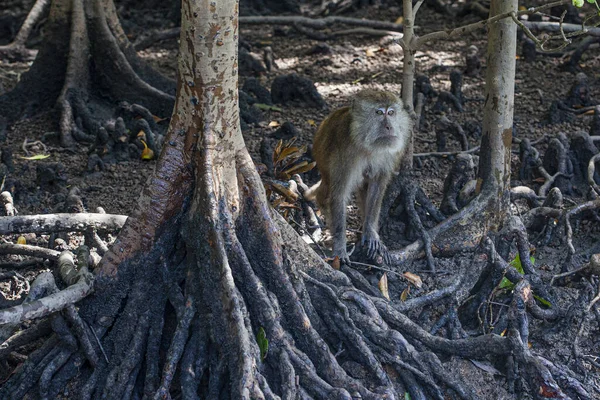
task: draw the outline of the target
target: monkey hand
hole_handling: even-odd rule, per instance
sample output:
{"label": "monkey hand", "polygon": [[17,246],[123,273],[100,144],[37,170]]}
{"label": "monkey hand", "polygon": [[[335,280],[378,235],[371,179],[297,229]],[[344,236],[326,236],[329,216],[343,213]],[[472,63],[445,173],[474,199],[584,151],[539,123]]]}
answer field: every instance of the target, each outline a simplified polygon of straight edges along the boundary
{"label": "monkey hand", "polygon": [[381,255],[385,264],[391,264],[391,257],[389,252],[387,248],[383,242],[382,242],[377,233],[373,233],[369,234],[367,233],[362,235],[361,240],[361,245],[366,251],[368,258],[374,259],[377,254]]}

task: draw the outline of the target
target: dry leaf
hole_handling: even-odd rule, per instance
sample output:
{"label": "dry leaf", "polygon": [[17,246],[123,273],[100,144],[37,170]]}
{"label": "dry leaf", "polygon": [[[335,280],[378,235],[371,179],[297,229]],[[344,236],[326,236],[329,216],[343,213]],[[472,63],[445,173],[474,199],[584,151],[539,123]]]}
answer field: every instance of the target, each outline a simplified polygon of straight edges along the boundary
{"label": "dry leaf", "polygon": [[404,302],[406,301],[410,292],[410,286],[409,286],[403,290],[400,296],[401,301]]}
{"label": "dry leaf", "polygon": [[366,57],[375,57],[375,51],[372,49],[367,49],[366,52]]}
{"label": "dry leaf", "polygon": [[340,270],[341,266],[341,264],[339,256],[335,256],[332,263],[332,267],[336,270]]}
{"label": "dry leaf", "polygon": [[146,160],[151,160],[154,158],[154,154],[153,150],[149,148],[144,140],[141,140],[141,141],[144,146],[144,148],[141,154],[141,159]]}
{"label": "dry leaf", "polygon": [[23,236],[19,236],[17,240],[17,244],[21,245],[25,245],[26,243],[26,238]]}
{"label": "dry leaf", "polygon": [[310,119],[306,122],[311,126],[316,127],[317,125],[315,121],[315,120]]}
{"label": "dry leaf", "polygon": [[162,118],[155,115],[152,115],[153,118],[156,123],[159,123],[165,120],[166,120],[166,118]]}
{"label": "dry leaf", "polygon": [[267,125],[270,127],[279,127],[280,125],[280,123],[276,121],[272,121]]}
{"label": "dry leaf", "polygon": [[379,281],[378,285],[380,290],[384,297],[388,300],[390,300],[388,285],[388,282],[387,273],[384,273]]}
{"label": "dry leaf", "polygon": [[403,16],[400,16],[400,18],[399,16],[395,22],[397,24],[402,24],[403,22]]}
{"label": "dry leaf", "polygon": [[284,171],[287,175],[291,176],[295,174],[300,174],[311,170],[316,166],[316,162],[312,161],[314,162],[309,163],[305,161],[297,165],[285,171]]}
{"label": "dry leaf", "polygon": [[421,278],[417,275],[410,272],[404,272],[403,275],[406,279],[416,287],[420,289],[421,288],[423,283],[422,282]]}
{"label": "dry leaf", "polygon": [[504,376],[504,374],[491,365],[489,362],[483,362],[471,359],[468,361],[471,361],[475,366],[491,375],[495,375]]}
{"label": "dry leaf", "polygon": [[273,157],[275,162],[275,155],[280,153],[283,145],[283,141],[280,139],[277,144],[276,148],[275,148]]}
{"label": "dry leaf", "polygon": [[300,148],[293,146],[291,147],[287,147],[282,150],[277,156],[275,163],[278,163],[284,159],[288,156],[293,154],[294,153],[299,152]]}

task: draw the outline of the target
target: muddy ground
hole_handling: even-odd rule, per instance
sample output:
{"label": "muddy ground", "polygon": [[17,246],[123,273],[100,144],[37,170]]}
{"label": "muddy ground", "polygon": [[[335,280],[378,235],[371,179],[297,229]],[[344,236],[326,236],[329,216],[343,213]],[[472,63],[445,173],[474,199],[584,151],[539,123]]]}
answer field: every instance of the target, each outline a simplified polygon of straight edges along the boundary
{"label": "muddy ground", "polygon": [[[256,161],[260,162],[259,151],[261,140],[275,131],[280,124],[291,122],[299,132],[299,142],[309,144],[317,126],[331,109],[348,104],[354,93],[364,88],[378,88],[400,92],[403,52],[398,44],[383,44],[380,38],[365,36],[343,36],[324,42],[312,40],[288,27],[241,26],[241,39],[260,55],[264,46],[271,46],[278,68],[257,77],[267,89],[275,77],[294,72],[312,80],[329,108],[317,109],[298,104],[278,106],[282,111],[263,111],[263,120],[244,132],[246,144]],[[132,161],[108,165],[106,171],[87,173],[88,148],[82,146],[75,151],[64,151],[52,140],[46,142],[48,158],[43,160],[25,160],[24,141],[41,140],[44,135],[58,130],[57,117],[52,111],[21,120],[8,130],[0,148],[12,150],[15,169],[7,179],[14,188],[15,204],[20,214],[52,213],[60,210],[60,205],[71,188],[78,187],[86,209],[92,211],[101,206],[108,213],[129,215],[135,208],[137,196],[153,169],[155,161]],[[589,77],[591,97],[600,101],[600,57],[596,46],[585,53],[576,70],[566,71],[562,68],[570,48],[549,56],[538,54],[534,62],[518,57],[515,96],[515,137],[535,140],[563,132],[569,137],[580,130],[588,131],[593,115],[578,115],[568,122],[553,124],[546,123],[552,101],[565,98],[578,72],[584,72]],[[417,72],[428,76],[435,90],[450,90],[450,71],[465,69],[465,52],[470,45],[477,45],[483,66],[481,72],[474,76],[464,76],[463,91],[466,100],[463,113],[449,107],[444,112],[449,119],[464,124],[470,121],[482,122],[486,43],[484,30],[456,40],[433,43],[426,50],[417,53]],[[563,320],[555,330],[548,330],[544,323],[533,322],[530,341],[533,349],[548,358],[561,361],[580,373],[589,372],[587,380],[591,393],[593,385],[600,399],[600,375],[593,367],[577,366],[572,359],[571,345],[576,334],[576,323]],[[453,162],[454,157],[423,157],[416,165],[415,174],[421,186],[436,204],[440,205],[444,179]],[[578,254],[568,268],[580,267],[592,254],[600,252],[600,228],[596,220],[584,220],[574,230],[574,244]],[[549,244],[535,249],[536,264],[545,280],[559,272],[568,255],[563,233],[559,235]],[[472,377],[483,399],[505,398],[504,379],[462,361],[452,360],[455,367]],[[166,75],[176,78],[177,43],[175,39],[154,44],[140,55]],[[416,21],[418,34],[475,21],[472,15],[452,20],[424,5]],[[415,153],[433,152],[437,150],[433,126],[439,115],[431,111],[432,103],[427,106],[424,122],[415,139]],[[32,63],[9,63],[0,60],[0,94],[11,89]],[[374,7],[351,12],[346,16],[394,21],[401,15],[401,7]],[[451,278],[454,260],[440,260],[440,274],[434,275],[422,274],[425,284],[424,291],[443,285]],[[151,15],[160,22],[160,12],[128,12],[125,27],[132,32],[132,41],[143,29]],[[598,323],[596,319],[581,337],[581,349],[598,356],[599,342]],[[37,180],[39,165],[60,163],[61,177],[50,186]],[[567,307],[577,296],[577,289],[563,288],[555,292],[561,307]],[[6,298],[13,301],[23,295],[14,280],[6,280],[1,287]],[[325,42],[330,54],[308,54],[313,47]],[[513,145],[512,170],[519,171],[518,145]],[[39,267],[19,271],[30,281],[39,271]],[[49,238],[28,236],[28,243],[44,245]],[[424,263],[419,261],[402,269],[422,272]],[[460,150],[459,143],[450,137],[447,151]],[[518,182],[514,173],[514,185],[524,184],[536,189],[542,182]],[[358,219],[353,206],[350,227],[358,230]],[[435,311],[429,317],[419,316],[426,326],[432,324]],[[478,145],[478,137],[474,135],[468,138],[470,147]],[[572,197],[574,203],[582,203],[584,193]],[[547,141],[543,141],[535,147],[543,154]],[[39,29],[32,39],[33,45],[39,41]],[[473,269],[480,269],[483,263],[473,262]],[[18,4],[10,12],[22,12]],[[248,77],[239,77],[241,86]],[[374,273],[372,279],[377,280],[381,274]],[[16,237],[4,237],[13,243]],[[3,45],[9,36],[2,36]]]}

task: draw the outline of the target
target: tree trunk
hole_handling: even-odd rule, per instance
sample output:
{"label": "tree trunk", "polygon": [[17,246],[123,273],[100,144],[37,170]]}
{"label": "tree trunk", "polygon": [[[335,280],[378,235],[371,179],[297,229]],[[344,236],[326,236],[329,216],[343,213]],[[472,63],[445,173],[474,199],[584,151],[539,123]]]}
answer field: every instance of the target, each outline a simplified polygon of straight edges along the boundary
{"label": "tree trunk", "polygon": [[[517,25],[510,19],[506,18],[489,25],[485,98],[478,182],[478,191],[487,193],[491,196],[496,198],[495,203],[490,210],[491,221],[496,227],[506,219],[509,207],[510,173],[510,161],[513,125],[515,72],[516,66],[516,41]],[[516,12],[518,8],[518,0],[497,0],[490,3],[490,17],[512,11]]]}
{"label": "tree trunk", "polygon": [[[175,83],[157,73],[139,59],[120,26],[114,5],[113,0],[53,0],[50,9],[44,42],[31,68],[12,91],[0,97],[0,111],[9,122],[56,106],[59,112],[60,141],[63,146],[71,147],[78,141],[96,143],[98,137],[103,138],[102,128],[108,131],[109,137],[113,133],[116,118],[121,117],[127,120],[134,120],[142,113],[151,127],[157,126],[151,119],[152,114],[165,117],[171,112],[173,107]],[[43,2],[38,2],[37,8],[43,7]],[[129,125],[128,129],[133,130],[135,126]],[[150,132],[157,135],[163,132]]]}

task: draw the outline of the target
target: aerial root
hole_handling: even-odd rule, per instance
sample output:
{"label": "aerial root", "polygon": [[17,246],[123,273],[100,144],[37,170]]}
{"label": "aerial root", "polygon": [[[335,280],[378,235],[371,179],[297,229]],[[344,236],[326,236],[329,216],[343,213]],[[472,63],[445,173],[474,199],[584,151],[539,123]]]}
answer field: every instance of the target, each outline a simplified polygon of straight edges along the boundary
{"label": "aerial root", "polygon": [[208,340],[206,333],[206,327],[203,327],[199,318],[194,318],[191,325],[191,334],[185,346],[181,360],[181,387],[183,398],[190,399],[196,399],[200,379],[206,363],[206,344],[202,344]]}
{"label": "aerial root", "polygon": [[149,320],[148,310],[140,316],[139,315],[134,333],[127,348],[128,350],[120,363],[116,364],[113,368],[109,370],[107,375],[103,393],[103,397],[108,398],[120,398],[127,397],[131,394],[126,392],[130,378],[136,379],[139,371],[136,367],[140,365],[142,361],[147,340]]}
{"label": "aerial root", "polygon": [[50,362],[61,350],[58,346],[60,342],[58,336],[53,334],[38,350],[34,351],[22,365],[18,368],[10,379],[5,383],[0,391],[0,397],[13,400],[22,399],[25,395],[36,383],[45,368]]}
{"label": "aerial root", "polygon": [[144,397],[149,398],[156,392],[159,382],[159,361],[160,347],[164,324],[164,319],[166,302],[166,298],[163,298],[159,303],[156,312],[150,315],[151,322],[148,335],[148,339],[146,349],[146,359],[145,357],[146,369],[144,383]]}
{"label": "aerial root", "polygon": [[[300,272],[307,282],[322,290],[326,296],[325,302],[334,306],[332,309],[325,307],[321,307],[317,310],[321,313],[321,319],[326,322],[330,330],[345,343],[351,353],[353,358],[362,363],[377,379],[377,385],[392,386],[389,378],[361,335],[358,334],[358,329],[350,315],[347,308],[338,297],[331,287],[312,278],[307,274],[302,271]],[[310,284],[308,287],[312,298],[317,299],[320,295],[310,290]]]}
{"label": "aerial root", "polygon": [[195,306],[192,299],[188,298],[185,305],[185,309],[179,319],[175,333],[171,342],[166,361],[163,368],[162,379],[160,386],[154,397],[156,400],[169,398],[169,389],[179,362],[184,350],[189,334],[191,322],[196,312]]}

